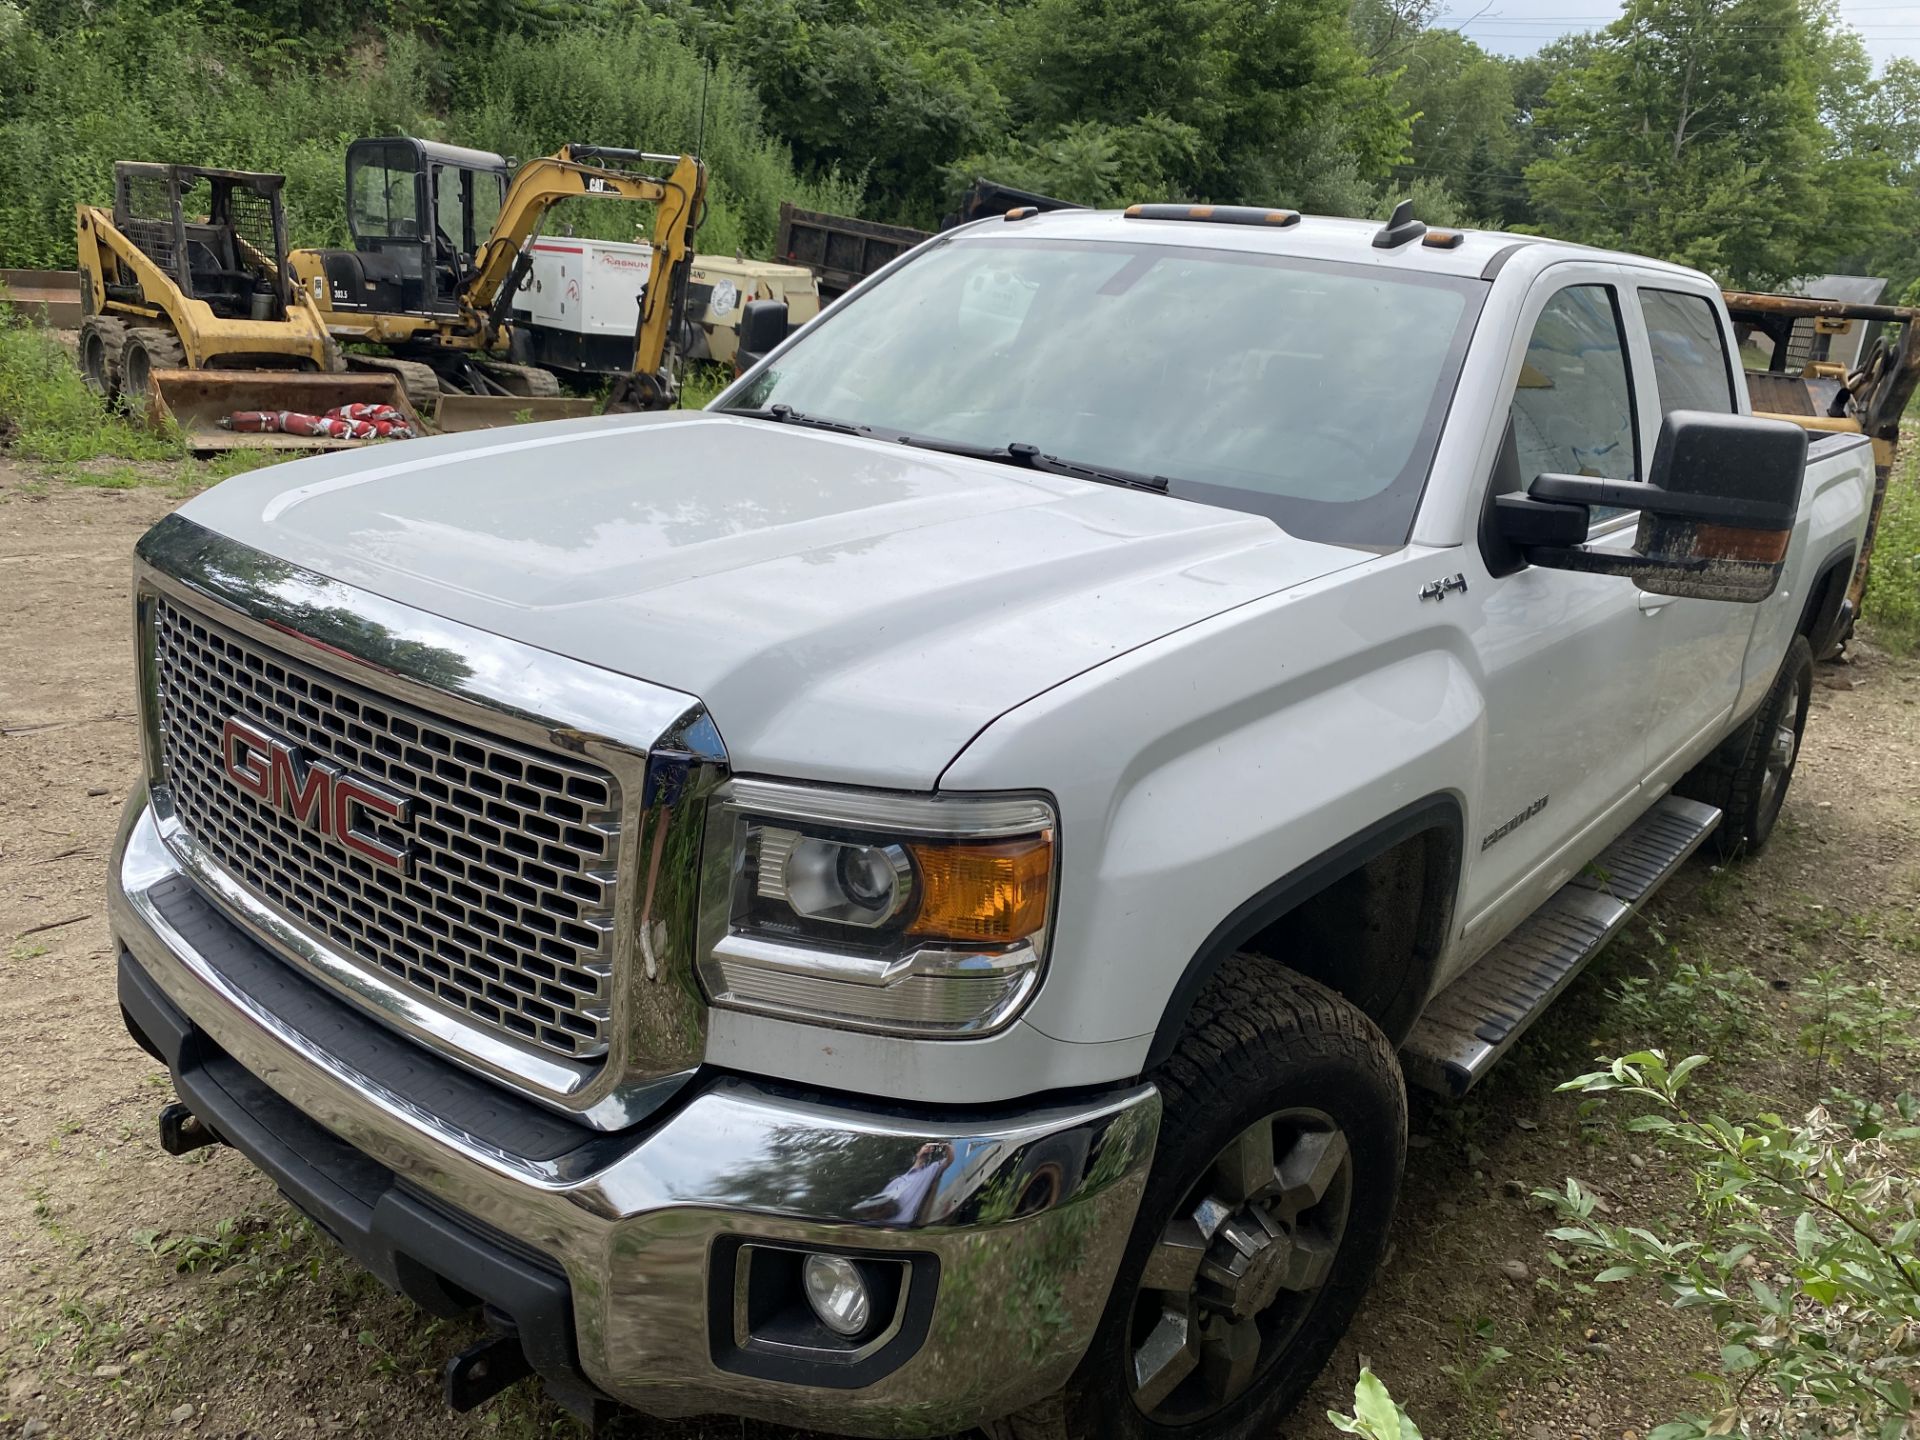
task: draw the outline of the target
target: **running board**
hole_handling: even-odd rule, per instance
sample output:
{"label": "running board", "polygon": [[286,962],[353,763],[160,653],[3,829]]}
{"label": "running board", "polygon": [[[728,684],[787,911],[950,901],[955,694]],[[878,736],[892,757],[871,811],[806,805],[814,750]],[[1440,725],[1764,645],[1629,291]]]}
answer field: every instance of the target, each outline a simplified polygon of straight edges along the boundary
{"label": "running board", "polygon": [[1658,802],[1592,863],[1430,1002],[1404,1045],[1403,1060],[1408,1079],[1418,1086],[1458,1097],[1467,1093],[1666,879],[1698,848],[1722,818],[1718,808],[1669,795]]}

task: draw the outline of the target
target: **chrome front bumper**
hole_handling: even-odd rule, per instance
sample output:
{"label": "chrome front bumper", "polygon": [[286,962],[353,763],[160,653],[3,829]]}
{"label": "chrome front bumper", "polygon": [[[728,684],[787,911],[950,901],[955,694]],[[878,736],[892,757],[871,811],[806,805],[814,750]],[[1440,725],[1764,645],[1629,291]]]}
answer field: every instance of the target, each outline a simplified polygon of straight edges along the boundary
{"label": "chrome front bumper", "polygon": [[[878,1113],[843,1103],[789,1096],[736,1078],[716,1078],[647,1131],[598,1137],[553,1159],[533,1160],[479,1140],[355,1070],[238,988],[176,929],[155,898],[164,887],[177,894],[182,871],[138,794],[130,801],[111,865],[110,916],[120,944],[169,1002],[213,1045],[296,1109],[431,1201],[553,1261],[569,1282],[580,1370],[605,1394],[662,1418],[725,1412],[853,1435],[938,1435],[1000,1417],[1060,1388],[1087,1347],[1134,1217],[1157,1135],[1161,1101],[1151,1085],[987,1120]],[[727,1304],[710,1282],[717,1244],[733,1237],[937,1259],[937,1283],[924,1343],[893,1370],[859,1388],[742,1374],[717,1362],[710,1312]],[[877,1218],[875,1175],[905,1180],[937,1145],[947,1173],[907,1185],[920,1199],[911,1218]]]}

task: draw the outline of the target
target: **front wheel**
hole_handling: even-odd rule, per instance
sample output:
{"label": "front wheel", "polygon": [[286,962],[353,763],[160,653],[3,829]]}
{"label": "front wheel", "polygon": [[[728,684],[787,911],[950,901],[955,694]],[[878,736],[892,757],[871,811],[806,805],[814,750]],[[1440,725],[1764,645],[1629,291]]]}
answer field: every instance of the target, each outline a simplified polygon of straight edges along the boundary
{"label": "front wheel", "polygon": [[1159,1147],[1130,1243],[1092,1346],[1057,1407],[1055,1433],[1086,1440],[1232,1440],[1267,1435],[1323,1367],[1358,1306],[1384,1248],[1404,1168],[1407,1121],[1404,1083],[1393,1046],[1364,1014],[1334,993],[1257,956],[1233,956],[1203,993],[1176,1049],[1157,1075],[1164,1104]]}

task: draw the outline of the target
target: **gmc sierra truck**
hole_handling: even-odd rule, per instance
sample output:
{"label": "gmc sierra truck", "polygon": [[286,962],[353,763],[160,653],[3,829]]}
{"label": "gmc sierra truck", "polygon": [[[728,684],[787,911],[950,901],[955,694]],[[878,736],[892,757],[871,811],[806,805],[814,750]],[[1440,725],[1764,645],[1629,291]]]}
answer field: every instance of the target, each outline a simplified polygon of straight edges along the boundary
{"label": "gmc sierra truck", "polygon": [[1839,629],[1874,478],[1868,439],[1754,417],[1721,293],[1699,272],[1547,240],[1237,208],[1148,205],[1123,212],[1013,212],[928,240],[780,343],[704,411],[569,422],[320,457],[227,480],[152,529],[137,547],[135,613],[145,771],[110,864],[120,1003],[133,1037],[172,1072],[164,1146],[232,1145],[365,1267],[436,1314],[480,1313],[487,1335],[446,1364],[446,1397],[464,1408],[531,1374],[578,1412],[725,1413],[856,1435],[1002,1434],[1207,1440],[1261,1435],[1324,1365],[1380,1258],[1405,1164],[1407,1082],[1464,1092],[1696,847],[1751,853],[1776,826],[1807,718],[1812,659]]}

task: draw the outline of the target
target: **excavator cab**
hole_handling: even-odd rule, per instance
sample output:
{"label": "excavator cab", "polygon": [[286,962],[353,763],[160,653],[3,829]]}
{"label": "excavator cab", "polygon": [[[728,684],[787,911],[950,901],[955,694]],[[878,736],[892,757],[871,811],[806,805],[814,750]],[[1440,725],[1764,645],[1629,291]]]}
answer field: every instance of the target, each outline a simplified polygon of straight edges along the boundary
{"label": "excavator cab", "polygon": [[492,235],[512,173],[507,161],[498,154],[404,137],[358,139],[347,148],[347,216],[355,248],[318,251],[327,293],[314,296],[323,309],[438,318],[460,316],[460,293],[472,275],[475,255]]}

